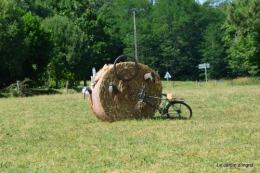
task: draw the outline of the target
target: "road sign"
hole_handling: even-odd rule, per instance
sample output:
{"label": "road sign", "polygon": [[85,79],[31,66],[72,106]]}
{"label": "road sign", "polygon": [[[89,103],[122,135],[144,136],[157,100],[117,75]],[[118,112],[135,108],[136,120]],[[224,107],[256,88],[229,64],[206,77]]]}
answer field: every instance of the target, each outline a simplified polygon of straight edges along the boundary
{"label": "road sign", "polygon": [[167,71],[164,77],[165,78],[167,79],[167,82],[170,77],[171,79],[171,76],[169,72]]}
{"label": "road sign", "polygon": [[208,63],[202,63],[204,64],[200,64],[198,65],[199,69],[204,69],[205,71],[205,77],[207,83],[207,70],[205,69],[210,68],[210,64]]}
{"label": "road sign", "polygon": [[198,68],[199,66],[199,70],[200,69],[210,68],[210,64],[209,63],[205,63],[203,64],[199,64]]}

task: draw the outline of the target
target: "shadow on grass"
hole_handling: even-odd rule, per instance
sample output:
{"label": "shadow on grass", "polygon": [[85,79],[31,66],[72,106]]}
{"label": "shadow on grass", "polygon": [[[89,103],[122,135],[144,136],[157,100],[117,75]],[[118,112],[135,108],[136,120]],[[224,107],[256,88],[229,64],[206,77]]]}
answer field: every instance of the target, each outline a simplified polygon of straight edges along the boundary
{"label": "shadow on grass", "polygon": [[155,116],[150,118],[153,120],[190,120],[188,118],[182,117],[174,117],[160,116]]}
{"label": "shadow on grass", "polygon": [[76,87],[72,89],[76,90],[74,91],[81,92],[82,88],[83,87],[78,88],[80,87]]}
{"label": "shadow on grass", "polygon": [[[27,96],[34,96],[43,95],[47,95],[62,94],[62,92],[58,90],[52,89],[37,89],[33,88],[35,89],[30,89],[25,92],[24,94],[25,98]],[[13,97],[9,95],[11,94],[5,91],[0,91],[0,98],[4,98]],[[17,97],[19,97],[18,95]]]}
{"label": "shadow on grass", "polygon": [[34,95],[50,95],[57,94],[61,94],[63,93],[59,91],[54,89],[33,89],[31,91],[33,96]]}

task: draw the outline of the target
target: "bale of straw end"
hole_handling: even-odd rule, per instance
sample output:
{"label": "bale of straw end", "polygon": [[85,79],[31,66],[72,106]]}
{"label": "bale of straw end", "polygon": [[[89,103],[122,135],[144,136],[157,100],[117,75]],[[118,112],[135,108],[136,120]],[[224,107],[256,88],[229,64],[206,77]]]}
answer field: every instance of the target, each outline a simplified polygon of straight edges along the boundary
{"label": "bale of straw end", "polygon": [[[141,90],[143,82],[146,86],[146,94],[151,96],[162,97],[162,86],[159,75],[153,70],[147,66],[139,63],[139,69],[137,74],[132,80],[128,81],[124,81],[117,78],[114,73],[113,65],[109,65],[107,70],[105,71],[100,70],[97,74],[102,73],[99,78],[95,86],[92,87],[92,94],[90,98],[90,103],[92,110],[97,117],[101,120],[111,122],[125,120],[130,119],[149,118],[155,115],[155,110],[148,105],[142,104],[141,106],[139,103],[140,97],[139,99],[138,94]],[[144,75],[150,72],[154,72],[155,76],[155,84],[149,79],[145,81],[144,79]],[[109,93],[109,85],[111,81],[117,90],[117,92]],[[161,100],[152,98],[148,99],[155,105],[159,107]],[[117,63],[117,69],[123,68],[123,63]],[[127,62],[127,66],[134,66],[134,62]]]}

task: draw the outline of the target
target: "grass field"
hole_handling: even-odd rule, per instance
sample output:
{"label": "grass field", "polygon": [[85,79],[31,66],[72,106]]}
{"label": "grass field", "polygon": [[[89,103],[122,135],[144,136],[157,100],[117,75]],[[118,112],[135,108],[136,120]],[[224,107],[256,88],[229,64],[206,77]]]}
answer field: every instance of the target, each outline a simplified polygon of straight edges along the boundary
{"label": "grass field", "polygon": [[163,82],[164,92],[173,92],[178,97],[185,97],[187,103],[193,108],[193,116],[191,120],[172,120],[157,118],[138,120],[130,120],[111,123],[103,122],[96,118],[88,106],[88,101],[83,99],[82,93],[72,92],[65,94],[46,95],[22,98],[0,98],[0,172],[92,172],[97,173],[102,172],[121,173],[134,172],[138,173],[149,172],[156,172],[160,173],[173,172],[260,172],[260,125],[259,121],[260,109],[260,85],[246,85],[223,81],[217,83],[213,82],[208,83],[182,82]]}

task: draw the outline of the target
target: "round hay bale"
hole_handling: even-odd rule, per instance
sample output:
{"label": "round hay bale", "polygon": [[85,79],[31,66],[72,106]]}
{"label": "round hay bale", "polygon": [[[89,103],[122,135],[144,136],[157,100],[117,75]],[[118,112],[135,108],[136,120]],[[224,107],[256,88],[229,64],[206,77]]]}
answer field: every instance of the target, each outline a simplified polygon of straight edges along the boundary
{"label": "round hay bale", "polygon": [[[97,117],[104,121],[112,122],[117,121],[129,119],[140,118],[148,118],[154,116],[156,110],[149,106],[144,104],[140,105],[139,101],[140,99],[138,95],[142,88],[142,83],[146,84],[146,95],[160,97],[162,96],[162,86],[159,75],[153,70],[147,66],[139,63],[139,69],[137,74],[132,80],[128,81],[124,81],[117,78],[114,73],[113,65],[109,65],[106,70],[101,69],[96,75],[99,75],[99,79],[96,84],[92,88],[92,93],[90,97],[90,103],[92,110]],[[144,81],[144,75],[150,72],[154,72],[155,76],[155,84],[149,79]],[[159,107],[161,100],[151,98],[149,100],[155,105]],[[112,82],[114,89],[112,93],[109,92],[109,86]],[[124,63],[117,63],[117,69],[123,68]],[[128,67],[136,65],[132,62],[127,62]]]}

